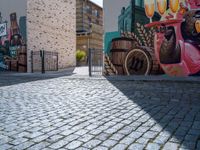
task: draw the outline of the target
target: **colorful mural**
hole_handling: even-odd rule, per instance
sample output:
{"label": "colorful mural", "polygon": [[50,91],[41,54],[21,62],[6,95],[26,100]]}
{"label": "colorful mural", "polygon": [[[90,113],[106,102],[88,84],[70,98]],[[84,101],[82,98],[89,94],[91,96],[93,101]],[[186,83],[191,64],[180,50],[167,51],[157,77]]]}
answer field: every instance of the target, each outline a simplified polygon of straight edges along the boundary
{"label": "colorful mural", "polygon": [[[1,26],[0,43],[0,69],[1,71],[6,70],[24,72],[26,72],[27,68],[26,45],[26,21],[22,21],[26,18],[25,17],[21,17],[20,19],[20,23],[24,28],[23,27],[21,31],[20,29],[20,25],[19,27],[17,19],[17,14],[15,13],[11,13],[10,16],[10,23],[9,21],[10,27],[8,27],[8,21],[1,19],[0,26]],[[3,18],[1,15],[0,18]]]}
{"label": "colorful mural", "polygon": [[118,33],[120,33],[119,37],[108,38],[109,33],[105,33],[105,37],[111,41],[105,40],[106,53],[105,66],[105,74],[108,75],[113,74],[113,70],[115,70],[115,74],[122,75],[143,75],[162,74],[164,73],[171,76],[183,76],[198,75],[200,72],[200,1],[196,0],[145,0],[143,1],[131,0],[130,5],[126,8],[122,7],[121,13],[119,14],[118,21]]}

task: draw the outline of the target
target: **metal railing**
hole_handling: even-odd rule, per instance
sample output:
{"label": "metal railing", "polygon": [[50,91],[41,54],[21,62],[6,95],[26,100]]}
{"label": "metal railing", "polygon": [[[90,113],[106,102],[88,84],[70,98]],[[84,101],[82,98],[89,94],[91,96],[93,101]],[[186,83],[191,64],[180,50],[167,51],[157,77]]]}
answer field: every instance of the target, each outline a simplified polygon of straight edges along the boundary
{"label": "metal railing", "polygon": [[103,60],[104,56],[103,58],[104,53],[103,55],[103,50],[101,49],[89,49],[89,76],[98,75],[102,75],[103,73],[103,64],[104,58]]}
{"label": "metal railing", "polygon": [[37,72],[45,73],[47,71],[58,71],[58,54],[57,52],[53,52],[42,50],[38,51],[32,51],[31,54],[32,73]]}

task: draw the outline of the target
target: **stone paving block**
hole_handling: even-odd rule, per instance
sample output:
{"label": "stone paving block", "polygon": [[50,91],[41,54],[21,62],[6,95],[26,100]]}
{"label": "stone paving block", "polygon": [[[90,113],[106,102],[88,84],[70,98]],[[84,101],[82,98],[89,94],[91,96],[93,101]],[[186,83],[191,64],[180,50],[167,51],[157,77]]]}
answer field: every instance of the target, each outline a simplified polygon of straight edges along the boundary
{"label": "stone paving block", "polygon": [[200,135],[200,130],[192,129],[191,128],[188,132],[189,135],[198,135],[196,136]]}
{"label": "stone paving block", "polygon": [[122,139],[122,138],[126,136],[124,134],[116,133],[114,134],[110,137],[110,139],[118,141]]}
{"label": "stone paving block", "polygon": [[4,145],[0,145],[0,149],[3,150],[8,150],[12,148],[13,146],[9,144],[2,144]]}
{"label": "stone paving block", "polygon": [[60,140],[50,145],[49,147],[53,149],[58,149],[68,144],[70,142],[67,140],[63,139],[61,140]]}
{"label": "stone paving block", "polygon": [[40,125],[32,127],[30,125],[29,129],[26,130],[29,132],[33,132],[31,133],[37,132],[43,129],[44,128],[40,127],[38,126]]}
{"label": "stone paving block", "polygon": [[184,139],[186,141],[197,141],[200,136],[200,134],[198,135],[189,135],[187,134]]}
{"label": "stone paving block", "polygon": [[92,125],[92,124],[88,126],[84,129],[91,130],[95,129],[99,126],[95,125]]}
{"label": "stone paving block", "polygon": [[96,138],[102,141],[104,141],[109,138],[107,137],[110,137],[110,134],[108,134],[103,132],[101,133],[94,138]]}
{"label": "stone paving block", "polygon": [[197,150],[200,149],[200,139],[197,144]]}
{"label": "stone paving block", "polygon": [[76,132],[75,133],[76,135],[80,135],[80,136],[84,135],[88,132],[90,131],[83,129],[81,129]]}
{"label": "stone paving block", "polygon": [[142,136],[143,133],[135,131],[132,131],[134,132],[130,132],[132,133],[127,136],[135,139],[136,139]]}
{"label": "stone paving block", "polygon": [[154,143],[149,143],[146,147],[145,149],[148,150],[158,150],[162,147],[158,144]]}
{"label": "stone paving block", "polygon": [[145,145],[137,143],[135,143],[131,145],[128,147],[128,150],[143,150],[145,146]]}
{"label": "stone paving block", "polygon": [[44,135],[37,137],[31,140],[34,142],[37,143],[42,141],[48,139],[49,136],[47,135]]}
{"label": "stone paving block", "polygon": [[159,136],[161,135],[157,136],[153,142],[158,144],[162,144],[162,145],[166,143],[169,138],[170,137],[164,136]]}
{"label": "stone paving block", "polygon": [[101,146],[99,146],[93,149],[94,150],[108,150],[108,148]]}
{"label": "stone paving block", "polygon": [[153,131],[149,131],[147,132],[142,136],[145,138],[153,139],[155,137],[157,137],[155,136],[159,133],[154,131]]}
{"label": "stone paving block", "polygon": [[7,143],[13,140],[14,139],[12,139],[9,137],[4,135],[0,135],[0,145],[6,144]]}
{"label": "stone paving block", "polygon": [[26,138],[18,138],[10,142],[9,143],[13,145],[17,145],[21,143],[23,143],[29,140]]}
{"label": "stone paving block", "polygon": [[47,133],[57,128],[55,127],[47,127],[43,129],[42,128],[41,132],[46,133]]}
{"label": "stone paving block", "polygon": [[45,133],[39,132],[32,132],[34,133],[29,133],[31,134],[24,136],[28,138],[33,138],[43,135]]}
{"label": "stone paving block", "polygon": [[162,131],[164,132],[161,132],[160,131],[159,136],[164,136],[169,138],[170,136],[171,138],[171,134],[167,131]]}
{"label": "stone paving block", "polygon": [[196,143],[195,141],[189,141],[191,142],[185,141],[183,141],[182,145],[179,147],[184,147],[190,149],[195,149]]}
{"label": "stone paving block", "polygon": [[27,149],[28,150],[37,150],[45,148],[49,146],[50,144],[47,142],[41,142],[39,143],[34,145]]}
{"label": "stone paving block", "polygon": [[61,131],[56,129],[54,130],[53,130],[47,133],[47,135],[51,136],[56,135],[60,133],[61,133]]}
{"label": "stone paving block", "polygon": [[60,135],[67,136],[75,132],[75,131],[68,129],[62,132],[59,133],[62,134]]}
{"label": "stone paving block", "polygon": [[141,126],[135,131],[139,132],[144,133],[149,130],[149,127],[143,127]]}
{"label": "stone paving block", "polygon": [[164,145],[163,150],[177,150],[180,145],[176,143],[168,142]]}
{"label": "stone paving block", "polygon": [[118,131],[118,133],[120,133],[126,135],[130,134],[133,130],[133,128],[131,127],[125,126],[127,127],[125,127]]}
{"label": "stone paving block", "polygon": [[53,135],[53,136],[47,138],[46,141],[50,142],[51,143],[57,142],[59,140],[63,138],[63,136],[58,134],[57,135]]}
{"label": "stone paving block", "polygon": [[140,138],[135,142],[143,145],[146,145],[149,141],[151,139],[147,139],[142,137]]}
{"label": "stone paving block", "polygon": [[118,144],[114,146],[111,150],[125,150],[128,146],[129,145],[122,144]]}
{"label": "stone paving block", "polygon": [[118,129],[114,128],[110,128],[104,131],[104,132],[108,134],[112,134],[118,131]]}
{"label": "stone paving block", "polygon": [[30,134],[30,133],[25,131],[23,132],[22,132],[16,135],[16,136],[20,138],[21,137],[23,137]]}
{"label": "stone paving block", "polygon": [[200,121],[194,121],[192,127],[194,129],[199,129],[200,131]]}
{"label": "stone paving block", "polygon": [[82,141],[83,142],[87,142],[93,138],[94,138],[94,135],[88,134],[81,136],[78,140]]}
{"label": "stone paving block", "polygon": [[84,147],[80,147],[75,150],[91,150],[89,149]]}
{"label": "stone paving block", "polygon": [[[93,130],[89,132],[89,133],[93,135],[97,135],[103,132],[102,131],[102,130],[97,129],[93,129]],[[104,130],[104,132],[105,132],[105,131]]]}
{"label": "stone paving block", "polygon": [[65,148],[70,149],[75,149],[81,146],[83,143],[79,141],[75,140],[76,141],[73,141],[66,146]]}
{"label": "stone paving block", "polygon": [[90,149],[93,148],[94,148],[99,145],[102,141],[95,139],[93,139],[89,141],[82,145],[85,147]]}
{"label": "stone paving block", "polygon": [[25,142],[13,147],[14,150],[21,150],[26,149],[34,145],[35,143],[30,141],[26,141],[28,142]]}
{"label": "stone paving block", "polygon": [[122,141],[121,139],[119,143],[127,145],[133,144],[132,143],[137,139],[126,137],[122,139]]}
{"label": "stone paving block", "polygon": [[117,144],[117,141],[109,139],[105,141],[100,145],[102,145],[106,147],[110,148]]}

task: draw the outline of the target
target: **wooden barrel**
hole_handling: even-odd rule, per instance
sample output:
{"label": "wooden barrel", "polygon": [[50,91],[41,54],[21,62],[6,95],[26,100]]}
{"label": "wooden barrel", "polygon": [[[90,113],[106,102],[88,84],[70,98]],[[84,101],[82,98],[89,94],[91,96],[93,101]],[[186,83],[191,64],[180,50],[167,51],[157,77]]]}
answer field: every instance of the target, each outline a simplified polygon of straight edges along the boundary
{"label": "wooden barrel", "polygon": [[148,47],[141,46],[133,49],[128,53],[125,59],[125,63],[124,65],[125,71],[127,75],[144,75],[157,74],[161,74],[162,72],[162,70],[159,64],[159,63],[155,57],[153,49],[148,48]]}
{"label": "wooden barrel", "polygon": [[18,72],[27,72],[27,55],[26,46],[22,46],[19,50],[18,48]]}
{"label": "wooden barrel", "polygon": [[133,40],[129,38],[123,37],[119,37],[121,38],[116,38],[112,40],[111,49],[120,49],[118,50],[122,49],[125,50],[129,50],[133,48]]}
{"label": "wooden barrel", "polygon": [[124,64],[125,58],[127,54],[133,47],[133,40],[128,38],[123,37],[121,38],[116,38],[112,40],[111,49],[111,61],[112,63],[115,67],[118,73],[118,75],[125,75],[124,66],[123,68]]}
{"label": "wooden barrel", "polygon": [[15,59],[11,59],[10,62],[10,71],[18,71],[18,61]]}

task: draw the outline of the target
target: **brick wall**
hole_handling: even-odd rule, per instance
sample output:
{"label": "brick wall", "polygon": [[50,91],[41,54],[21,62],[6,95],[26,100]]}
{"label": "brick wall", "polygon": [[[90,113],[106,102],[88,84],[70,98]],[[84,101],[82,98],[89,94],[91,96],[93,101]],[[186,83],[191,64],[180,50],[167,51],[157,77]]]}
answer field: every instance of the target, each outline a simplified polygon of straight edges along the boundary
{"label": "brick wall", "polygon": [[[31,50],[36,51],[43,49],[49,51],[54,51],[59,53],[59,69],[63,69],[71,66],[75,66],[76,64],[75,52],[76,50],[76,0],[28,0],[27,5],[27,36],[28,42],[27,40],[28,50],[28,72],[32,71],[31,70]],[[38,62],[33,62],[36,63]]]}

